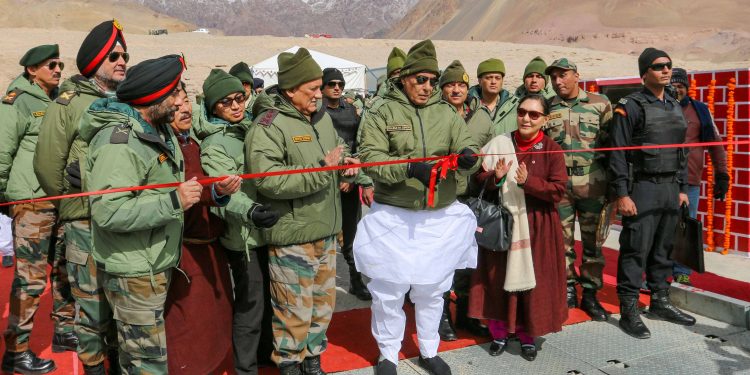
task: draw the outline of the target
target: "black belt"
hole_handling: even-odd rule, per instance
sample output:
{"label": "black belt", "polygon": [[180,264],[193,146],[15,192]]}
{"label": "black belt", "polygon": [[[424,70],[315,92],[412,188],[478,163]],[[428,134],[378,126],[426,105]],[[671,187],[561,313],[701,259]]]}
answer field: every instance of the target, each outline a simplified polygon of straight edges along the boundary
{"label": "black belt", "polygon": [[635,176],[635,181],[646,181],[658,184],[663,183],[668,183],[677,182],[677,173],[663,174],[645,174],[637,173]]}

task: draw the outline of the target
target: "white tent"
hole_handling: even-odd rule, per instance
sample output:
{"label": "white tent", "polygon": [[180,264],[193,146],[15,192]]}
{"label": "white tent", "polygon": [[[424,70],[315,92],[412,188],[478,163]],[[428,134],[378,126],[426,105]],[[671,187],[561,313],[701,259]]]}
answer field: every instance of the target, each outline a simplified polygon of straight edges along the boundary
{"label": "white tent", "polygon": [[[313,50],[309,50],[312,57],[320,66],[322,70],[329,67],[338,68],[343,74],[346,84],[346,90],[352,89],[363,93],[367,90],[366,81],[366,66],[361,64],[330,55]],[[277,54],[252,66],[252,70],[253,76],[263,79],[265,88],[278,82],[278,71]],[[295,46],[286,50],[285,52],[295,53],[300,47]]]}

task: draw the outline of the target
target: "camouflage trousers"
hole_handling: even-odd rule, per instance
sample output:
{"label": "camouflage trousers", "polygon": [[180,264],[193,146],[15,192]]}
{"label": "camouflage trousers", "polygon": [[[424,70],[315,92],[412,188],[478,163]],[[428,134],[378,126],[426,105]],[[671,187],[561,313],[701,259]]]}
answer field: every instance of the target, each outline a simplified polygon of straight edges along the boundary
{"label": "camouflage trousers", "polygon": [[151,276],[131,277],[123,277],[110,274],[105,272],[99,269],[104,285],[104,292],[107,300],[112,309],[118,337],[120,367],[123,374],[167,374],[168,370],[164,312],[165,304],[171,278],[172,269]]}
{"label": "camouflage trousers", "polygon": [[47,284],[47,269],[50,250],[54,251],[50,276],[52,287],[53,306],[51,317],[55,324],[55,333],[67,333],[73,331],[75,308],[69,284],[64,253],[64,234],[62,226],[56,225],[55,207],[49,202],[16,205],[12,209],[14,243],[17,261],[10,293],[8,327],[4,334],[7,351],[18,352],[27,350],[33,326],[33,319],[40,302],[40,298]]}
{"label": "camouflage trousers", "polygon": [[88,220],[69,221],[64,224],[67,265],[72,294],[79,308],[74,330],[79,340],[77,351],[79,359],[84,365],[93,366],[103,362],[108,350],[117,350],[117,335],[112,318],[112,311],[106,300],[104,293],[102,275],[98,271],[94,260],[91,254],[91,237],[90,224]]}
{"label": "camouflage trousers", "polygon": [[[562,224],[565,248],[568,284],[580,283],[584,288],[602,289],[602,274],[605,263],[605,259],[600,246],[597,246],[596,239],[597,228],[601,211],[605,203],[607,184],[606,176],[603,168],[582,176],[570,176],[565,195],[558,205],[558,211]],[[574,265],[577,256],[574,248],[575,244],[575,222],[577,218],[580,228],[583,251],[582,263],[579,269],[580,275],[576,273]]]}
{"label": "camouflage trousers", "polygon": [[274,314],[272,321],[275,348],[271,359],[278,365],[291,362],[300,363],[307,357],[319,356],[326,349],[327,343],[326,332],[332,316],[335,304],[336,251],[340,244],[335,235],[309,243],[286,246],[269,246],[269,265],[272,303]]}

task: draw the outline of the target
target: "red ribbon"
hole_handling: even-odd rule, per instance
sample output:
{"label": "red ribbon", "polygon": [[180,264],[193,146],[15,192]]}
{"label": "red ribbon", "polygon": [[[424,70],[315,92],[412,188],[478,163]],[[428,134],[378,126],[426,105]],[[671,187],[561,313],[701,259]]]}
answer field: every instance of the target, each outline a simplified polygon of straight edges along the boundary
{"label": "red ribbon", "polygon": [[434,198],[435,192],[438,181],[438,172],[441,180],[445,179],[449,170],[456,170],[458,167],[458,154],[452,154],[442,158],[442,159],[435,163],[431,170],[430,181],[428,192],[428,207],[435,207]]}

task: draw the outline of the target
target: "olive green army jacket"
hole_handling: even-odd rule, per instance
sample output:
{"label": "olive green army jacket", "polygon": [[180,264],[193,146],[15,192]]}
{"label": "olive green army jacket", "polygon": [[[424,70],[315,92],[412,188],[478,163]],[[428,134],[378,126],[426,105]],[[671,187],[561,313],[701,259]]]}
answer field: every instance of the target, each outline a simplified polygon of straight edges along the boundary
{"label": "olive green army jacket", "polygon": [[[258,114],[245,140],[246,173],[260,173],[320,167],[327,152],[340,145],[346,147],[345,143],[337,134],[330,117],[325,111],[317,111],[309,120],[278,93],[265,97],[259,96],[254,104],[254,113]],[[265,177],[252,180],[257,188],[258,202],[271,205],[273,209],[280,213],[280,220],[272,227],[262,231],[265,240],[271,245],[282,246],[312,242],[339,233],[342,225],[341,204],[339,186],[340,176],[339,171],[330,171]]]}
{"label": "olive green army jacket", "polygon": [[[136,277],[156,274],[176,266],[179,262],[184,217],[178,194],[175,188],[120,192],[90,197],[93,256],[96,261],[103,264],[106,272],[125,277]],[[184,161],[175,136],[165,125],[157,129],[145,121],[133,107],[112,99],[99,99],[86,111],[81,121],[79,131],[80,135],[89,145],[89,151],[82,167],[84,191],[91,191],[184,181]]]}
{"label": "olive green army jacket", "polygon": [[517,129],[517,117],[516,112],[519,99],[504,89],[500,92],[498,103],[493,114],[491,113],[485,105],[481,104],[481,88],[478,86],[473,86],[469,91],[469,106],[471,110],[470,117],[467,122],[469,130],[480,148],[487,144],[490,140],[499,135],[507,133]]}
{"label": "olive green army jacket", "polygon": [[[96,84],[81,75],[76,75],[63,82],[60,89],[61,93],[54,102],[49,105],[41,124],[33,162],[34,171],[43,190],[49,196],[78,193],[81,189],[71,186],[65,177],[67,166],[75,162],[81,162],[86,156],[88,145],[80,136],[78,130],[78,125],[83,114],[95,100],[106,97]],[[90,215],[87,197],[78,197],[54,202],[59,209],[59,220],[77,220],[88,219]]]}
{"label": "olive green army jacket", "polygon": [[[21,75],[16,78],[9,86],[6,94],[0,104],[0,200],[11,201],[45,197],[46,193],[41,188],[33,169],[33,160],[41,123],[51,99],[41,87]],[[56,89],[52,96],[54,98],[56,94]]]}
{"label": "olive green army jacket", "polygon": [[[550,99],[556,95],[550,83],[547,83],[543,89],[538,93],[546,99]],[[528,94],[528,92],[524,84],[519,85],[514,94],[519,100]]]}
{"label": "olive green army jacket", "polygon": [[[457,153],[467,147],[477,152],[478,148],[473,141],[464,121],[450,104],[441,100],[440,90],[435,90],[426,105],[418,107],[414,106],[400,88],[392,84],[381,102],[370,109],[360,125],[361,141],[359,148],[360,159],[364,163],[442,156]],[[447,178],[439,183],[435,196],[435,207],[427,207],[428,188],[415,178],[409,178],[407,174],[407,163],[365,168],[365,173],[374,181],[375,189],[374,200],[379,203],[416,210],[445,208],[456,200],[457,186],[455,172],[449,171]],[[459,173],[471,173],[481,164],[477,163],[471,171],[459,171]]]}

